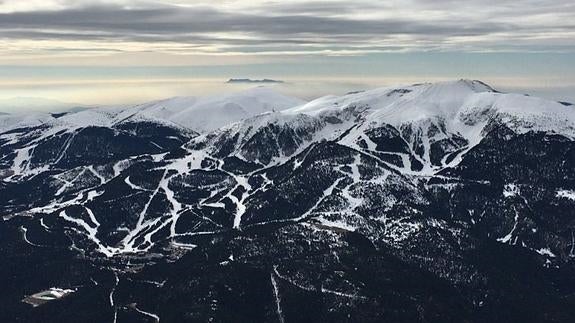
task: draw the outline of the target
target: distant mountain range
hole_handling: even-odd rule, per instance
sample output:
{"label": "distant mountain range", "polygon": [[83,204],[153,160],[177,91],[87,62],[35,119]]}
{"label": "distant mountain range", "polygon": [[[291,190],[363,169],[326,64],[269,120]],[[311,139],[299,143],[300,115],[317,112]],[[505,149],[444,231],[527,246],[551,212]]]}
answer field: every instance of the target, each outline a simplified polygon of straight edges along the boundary
{"label": "distant mountain range", "polygon": [[500,93],[481,81],[462,80],[375,89],[303,102],[262,87],[234,94],[192,98],[180,97],[124,108],[96,108],[57,116],[39,113],[22,116],[0,116],[0,238],[0,256],[6,265],[0,267],[0,321],[13,322],[207,322],[573,322],[575,317],[575,108],[558,102],[512,93]]}
{"label": "distant mountain range", "polygon": [[227,81],[227,83],[241,83],[254,84],[277,83],[284,83],[284,81],[269,79],[249,79],[245,78],[241,79],[236,79],[232,78]]}

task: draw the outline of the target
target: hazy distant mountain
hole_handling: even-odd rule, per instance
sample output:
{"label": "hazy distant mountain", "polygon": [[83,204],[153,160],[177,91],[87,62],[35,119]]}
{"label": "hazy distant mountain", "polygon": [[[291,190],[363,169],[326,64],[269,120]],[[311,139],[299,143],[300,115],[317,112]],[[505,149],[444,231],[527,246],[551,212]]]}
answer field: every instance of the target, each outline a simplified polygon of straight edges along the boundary
{"label": "hazy distant mountain", "polygon": [[236,79],[232,78],[227,81],[227,83],[245,83],[249,84],[260,83],[283,83],[285,82],[280,80],[266,79],[250,79],[246,78]]}
{"label": "hazy distant mountain", "polygon": [[[338,96],[328,96],[306,103],[263,89],[205,98],[175,98],[127,108],[92,109],[32,124],[29,120],[0,135],[0,256],[9,265],[1,266],[0,321],[33,322],[118,321],[217,322],[303,322],[575,322],[575,109],[570,105],[518,94],[500,93],[480,81],[459,81],[384,88]],[[36,292],[60,299],[54,302],[33,298]]]}

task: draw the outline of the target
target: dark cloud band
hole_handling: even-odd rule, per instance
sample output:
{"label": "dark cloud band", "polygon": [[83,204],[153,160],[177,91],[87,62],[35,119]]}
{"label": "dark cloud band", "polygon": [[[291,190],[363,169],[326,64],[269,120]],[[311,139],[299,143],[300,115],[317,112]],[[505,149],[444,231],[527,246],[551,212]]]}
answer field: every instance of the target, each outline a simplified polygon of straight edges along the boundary
{"label": "dark cloud band", "polygon": [[[562,6],[547,1],[527,0],[531,6],[511,17],[509,12],[493,12],[493,18],[470,20],[468,16],[448,14],[431,19],[418,19],[413,17],[377,18],[362,18],[361,13],[376,9],[385,12],[389,6],[370,1],[365,1],[355,5],[338,1],[326,2],[313,1],[294,4],[272,3],[251,13],[223,11],[216,6],[183,7],[156,5],[146,8],[132,9],[111,5],[90,6],[56,11],[43,11],[0,14],[0,39],[41,39],[64,40],[158,42],[181,43],[183,47],[210,45],[250,52],[268,46],[277,46],[276,50],[296,49],[299,44],[304,51],[309,46],[317,50],[322,48],[355,49],[359,47],[365,49],[392,48],[399,36],[414,41],[411,45],[405,41],[395,48],[408,47],[430,49],[445,46],[463,49],[470,44],[464,40],[475,38],[480,40],[479,44],[489,44],[494,47],[511,45],[504,42],[510,39],[518,40],[517,46],[523,45],[532,49],[539,47],[571,47],[575,45],[559,39],[555,43],[542,35],[568,35],[575,31],[575,24],[568,20],[534,24],[522,24],[517,17],[531,14],[534,3],[539,3],[549,15],[562,8],[561,14],[572,14],[575,9],[569,3]],[[464,4],[451,0],[437,1],[413,1],[414,8],[444,10],[457,5],[478,7],[486,0],[469,1]],[[515,8],[517,3],[505,0],[500,7]],[[499,35],[490,41],[484,41],[493,35]],[[499,44],[500,35],[505,35]]]}

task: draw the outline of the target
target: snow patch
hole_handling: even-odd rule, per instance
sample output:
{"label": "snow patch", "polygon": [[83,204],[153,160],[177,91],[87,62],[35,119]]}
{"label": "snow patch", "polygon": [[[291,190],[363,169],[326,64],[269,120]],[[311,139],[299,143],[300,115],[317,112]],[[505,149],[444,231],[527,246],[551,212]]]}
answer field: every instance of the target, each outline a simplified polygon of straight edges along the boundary
{"label": "snow patch", "polygon": [[504,186],[503,195],[505,198],[512,197],[520,195],[520,190],[517,184],[507,184]]}
{"label": "snow patch", "polygon": [[536,251],[536,252],[543,256],[547,256],[553,258],[557,257],[556,256],[549,248],[542,248],[537,250]]}
{"label": "snow patch", "polygon": [[559,190],[561,191],[557,191],[556,195],[557,197],[562,198],[568,199],[572,201],[575,201],[575,191],[573,190]]}

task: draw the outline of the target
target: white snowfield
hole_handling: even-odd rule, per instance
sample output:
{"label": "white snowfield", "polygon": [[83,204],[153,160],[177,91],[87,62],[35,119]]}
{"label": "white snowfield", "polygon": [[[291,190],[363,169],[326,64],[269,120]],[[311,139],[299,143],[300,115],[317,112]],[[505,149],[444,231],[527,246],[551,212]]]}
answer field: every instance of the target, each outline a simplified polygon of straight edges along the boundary
{"label": "white snowfield", "polygon": [[34,127],[50,121],[50,120],[54,119],[50,114],[42,113],[31,113],[27,114],[0,114],[0,134],[17,128]]}
{"label": "white snowfield", "polygon": [[562,134],[571,138],[575,137],[575,108],[550,100],[518,94],[496,92],[490,86],[478,81],[460,80],[456,81],[381,88],[342,96],[326,96],[307,103],[299,99],[283,95],[265,87],[259,87],[232,94],[201,97],[176,97],[129,107],[112,107],[92,108],[55,118],[50,113],[0,114],[0,133],[16,128],[35,126],[43,124],[73,127],[100,126],[109,126],[128,121],[152,121],[189,129],[201,133],[209,132],[241,120],[272,112],[281,112],[276,114],[277,122],[294,122],[293,115],[302,114],[314,117],[340,112],[351,107],[362,108],[369,127],[385,123],[398,127],[407,124],[444,121],[448,131],[472,139],[477,133],[476,126],[497,115],[517,132],[536,130]]}
{"label": "white snowfield", "polygon": [[[411,153],[423,166],[423,170],[412,172],[408,154],[395,153],[404,160],[404,167],[389,166],[408,174],[431,175],[443,168],[453,166],[461,161],[463,155],[479,143],[486,134],[487,126],[495,120],[518,133],[537,131],[562,135],[572,140],[575,138],[575,108],[554,101],[517,94],[500,93],[480,81],[460,80],[448,82],[419,84],[407,86],[381,88],[342,96],[328,96],[278,112],[262,114],[221,128],[210,135],[200,136],[196,141],[210,140],[215,143],[221,138],[238,137],[233,155],[243,159],[242,146],[260,129],[270,125],[283,129],[289,128],[295,132],[308,134],[307,138],[299,138],[309,143],[324,139],[332,140],[339,138],[338,143],[363,151],[376,151],[376,144],[365,135],[369,130],[390,124],[400,131],[407,128],[410,135],[401,137],[410,145]],[[451,140],[454,136],[466,139],[467,143],[462,151],[451,161],[440,166],[433,166],[430,157],[432,143],[445,139]],[[284,161],[291,156],[278,156],[271,163],[276,163]],[[413,153],[418,145],[423,145],[423,156]],[[358,141],[363,141],[368,148],[358,146]],[[296,153],[304,149],[307,144],[302,144]]]}
{"label": "white snowfield", "polygon": [[0,115],[0,133],[23,127],[32,127],[45,124],[63,129],[69,129],[94,126],[110,127],[124,122],[137,121],[148,121],[191,130],[201,133],[211,131],[231,123],[235,122],[267,112],[279,111],[305,103],[302,100],[286,96],[264,87],[259,87],[232,94],[201,97],[176,97],[129,107],[109,107],[93,108],[67,114],[58,118],[48,113],[35,112],[31,113],[5,114]]}
{"label": "white snowfield", "polygon": [[116,117],[117,122],[131,119],[138,120],[165,120],[200,133],[212,131],[231,123],[268,112],[279,111],[304,103],[305,102],[299,99],[285,96],[265,87],[259,87],[244,91],[227,95],[203,97],[179,97],[145,104],[125,110]]}
{"label": "white snowfield", "polygon": [[[265,87],[258,87],[238,93],[205,97],[178,97],[130,107],[94,108],[67,114],[58,118],[46,113],[34,113],[22,115],[0,115],[0,138],[12,142],[18,139],[17,135],[1,133],[17,128],[44,125],[41,136],[17,152],[12,168],[15,175],[34,174],[41,170],[27,170],[26,165],[35,144],[45,138],[61,131],[73,133],[76,129],[91,126],[109,127],[132,121],[146,121],[205,134],[193,140],[199,141],[217,138],[239,137],[233,155],[243,159],[242,147],[259,129],[272,125],[282,129],[289,128],[295,133],[304,135],[298,150],[275,157],[272,163],[284,161],[305,148],[309,143],[324,139],[332,140],[338,138],[340,144],[368,152],[376,150],[376,145],[366,134],[369,130],[389,124],[400,130],[408,128],[411,135],[401,137],[410,145],[411,153],[424,168],[418,171],[412,171],[408,153],[395,153],[403,162],[403,167],[388,165],[407,174],[431,175],[443,168],[453,166],[460,162],[463,155],[484,139],[486,126],[495,119],[505,124],[517,133],[522,133],[532,130],[562,135],[573,140],[575,136],[575,108],[554,101],[518,94],[499,93],[480,81],[460,80],[448,82],[431,83],[381,88],[342,96],[327,96],[305,103],[299,99],[285,96]],[[443,161],[441,166],[433,165],[430,158],[431,144],[444,139],[451,140],[455,135],[467,139],[467,144],[461,152],[448,163]],[[417,146],[423,146],[424,153],[420,155],[414,153]],[[368,148],[357,146],[361,140]]]}
{"label": "white snowfield", "polygon": [[284,114],[296,114],[300,113],[318,116],[351,107],[365,107],[367,111],[365,118],[371,126],[387,123],[398,128],[405,124],[444,121],[448,132],[458,133],[471,140],[477,133],[477,127],[497,115],[514,130],[519,133],[535,130],[562,134],[571,138],[575,137],[575,108],[553,101],[520,94],[500,93],[480,81],[460,80],[455,81],[397,87],[387,87],[338,97],[330,96],[318,99],[303,105],[286,110]]}

